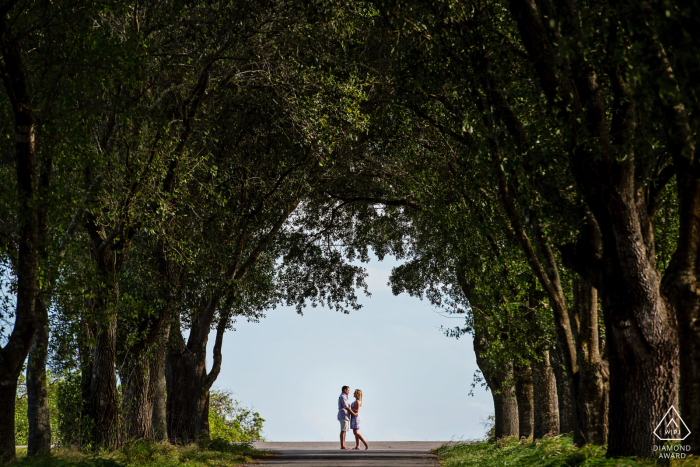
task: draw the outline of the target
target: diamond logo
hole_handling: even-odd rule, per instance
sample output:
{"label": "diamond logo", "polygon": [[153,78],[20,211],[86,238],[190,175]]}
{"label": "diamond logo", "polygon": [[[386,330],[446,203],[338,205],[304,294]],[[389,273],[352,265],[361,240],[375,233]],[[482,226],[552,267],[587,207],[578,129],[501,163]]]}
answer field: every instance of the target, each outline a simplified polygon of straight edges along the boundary
{"label": "diamond logo", "polygon": [[682,441],[690,435],[690,431],[673,405],[671,406],[653,432],[658,439],[662,441]]}

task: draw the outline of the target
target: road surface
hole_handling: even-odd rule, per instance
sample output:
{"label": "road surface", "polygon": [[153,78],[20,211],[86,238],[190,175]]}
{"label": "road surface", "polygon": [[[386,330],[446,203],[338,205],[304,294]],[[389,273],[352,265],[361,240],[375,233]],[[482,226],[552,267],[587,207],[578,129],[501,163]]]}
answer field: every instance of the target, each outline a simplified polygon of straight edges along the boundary
{"label": "road surface", "polygon": [[[345,451],[339,449],[339,442],[262,442],[254,443],[256,448],[273,451],[281,455],[262,461],[261,467],[363,467],[367,466],[380,467],[440,467],[436,457],[429,449],[441,446],[447,442],[407,441],[395,442],[375,441],[369,443],[369,450],[355,450]],[[348,447],[353,447],[355,443],[348,443]]]}

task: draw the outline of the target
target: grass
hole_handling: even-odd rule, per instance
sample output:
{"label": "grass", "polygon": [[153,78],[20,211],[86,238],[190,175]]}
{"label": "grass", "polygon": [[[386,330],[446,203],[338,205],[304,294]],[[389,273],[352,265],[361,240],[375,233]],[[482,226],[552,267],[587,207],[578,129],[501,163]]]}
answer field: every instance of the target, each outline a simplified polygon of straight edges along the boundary
{"label": "grass", "polygon": [[557,437],[533,441],[508,438],[493,442],[462,443],[454,445],[446,445],[434,450],[438,457],[442,467],[469,467],[473,466],[488,467],[517,467],[521,466],[550,467],[568,467],[583,466],[587,467],[666,466],[700,467],[700,460],[695,456],[682,460],[622,458],[609,459],[605,457],[606,451],[605,446],[585,446],[581,448],[576,447],[571,436],[564,435]]}
{"label": "grass", "polygon": [[35,456],[31,458],[26,457],[26,449],[17,449],[17,460],[10,464],[14,467],[171,467],[225,467],[242,465],[274,454],[267,451],[257,450],[249,443],[231,444],[221,440],[214,440],[204,445],[195,444],[184,446],[180,446],[164,443],[134,442],[117,451],[94,453],[86,453],[75,448],[57,449],[49,456]]}

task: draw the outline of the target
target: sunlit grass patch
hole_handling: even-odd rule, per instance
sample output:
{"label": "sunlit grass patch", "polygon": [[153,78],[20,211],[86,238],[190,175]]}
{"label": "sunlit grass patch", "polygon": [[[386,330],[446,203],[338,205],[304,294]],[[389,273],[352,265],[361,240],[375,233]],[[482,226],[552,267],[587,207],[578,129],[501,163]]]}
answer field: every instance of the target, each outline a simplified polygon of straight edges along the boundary
{"label": "sunlit grass patch", "polygon": [[31,458],[26,457],[26,452],[22,455],[18,452],[17,460],[11,465],[26,467],[58,466],[73,467],[205,467],[225,467],[242,465],[272,455],[270,452],[257,450],[249,443],[240,443],[232,444],[222,440],[215,439],[204,443],[181,446],[164,443],[137,442],[128,444],[118,451],[95,453],[86,453],[74,448],[58,449],[49,456],[35,456]]}
{"label": "sunlit grass patch", "polygon": [[655,465],[693,467],[700,466],[700,459],[693,457],[683,460],[666,460],[627,458],[607,459],[605,446],[588,445],[581,448],[576,448],[570,435],[557,436],[559,437],[535,440],[518,440],[514,438],[507,438],[493,442],[460,443],[455,445],[446,445],[434,450],[443,467],[469,467],[473,466],[496,467],[513,467],[526,466],[547,467],[602,466],[606,467],[645,466],[657,466]]}

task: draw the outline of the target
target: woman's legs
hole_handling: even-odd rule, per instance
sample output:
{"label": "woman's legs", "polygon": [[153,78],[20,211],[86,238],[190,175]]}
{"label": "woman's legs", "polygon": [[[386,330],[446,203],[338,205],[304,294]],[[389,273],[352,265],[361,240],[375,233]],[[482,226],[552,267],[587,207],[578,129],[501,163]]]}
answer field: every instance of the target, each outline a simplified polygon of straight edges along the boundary
{"label": "woman's legs", "polygon": [[365,450],[367,450],[369,446],[364,437],[360,434],[358,429],[353,429],[353,432],[356,440],[356,444],[355,449],[359,449],[360,443],[361,440],[365,447]]}

